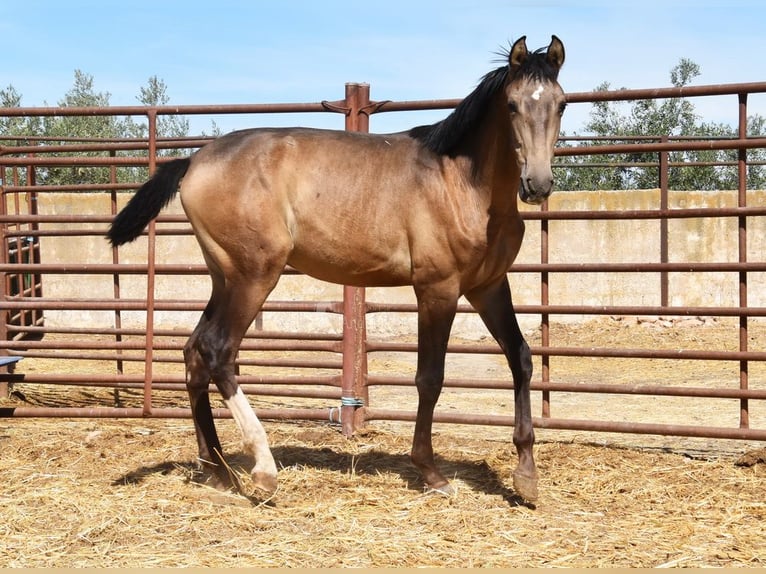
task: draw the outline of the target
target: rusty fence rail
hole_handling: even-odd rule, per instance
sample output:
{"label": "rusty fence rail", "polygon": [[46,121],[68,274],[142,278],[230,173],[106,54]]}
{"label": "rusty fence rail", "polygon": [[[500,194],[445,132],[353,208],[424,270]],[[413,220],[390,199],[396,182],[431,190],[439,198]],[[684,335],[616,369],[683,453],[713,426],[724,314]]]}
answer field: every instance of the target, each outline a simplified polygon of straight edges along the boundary
{"label": "rusty fence rail", "polygon": [[[660,205],[651,209],[610,211],[554,210],[524,211],[529,228],[536,225],[540,240],[539,261],[514,264],[513,273],[539,279],[539,300],[517,303],[518,314],[540,318],[540,343],[532,348],[540,365],[532,387],[540,396],[540,412],[533,422],[540,428],[766,440],[766,425],[751,421],[752,404],[766,405],[766,385],[760,368],[766,361],[761,340],[751,349],[753,323],[766,317],[766,306],[751,305],[753,277],[766,272],[763,254],[748,257],[748,224],[766,215],[765,204],[747,205],[747,149],[766,148],[766,138],[747,136],[747,95],[766,92],[766,83],[569,94],[570,103],[673,97],[736,96],[739,116],[738,138],[627,143],[559,149],[559,155],[604,155],[627,152],[656,153],[659,170]],[[147,118],[150,137],[145,140],[82,141],[75,138],[48,143],[29,138],[0,147],[0,174],[2,178],[0,275],[3,292],[0,311],[0,392],[46,385],[46,392],[90,389],[78,406],[58,406],[41,392],[34,405],[22,406],[10,401],[0,405],[0,417],[188,417],[190,412],[176,396],[185,389],[181,349],[206,301],[204,296],[168,296],[158,284],[169,277],[189,284],[208,283],[203,262],[160,261],[158,250],[172,250],[175,241],[194,241],[184,215],[164,214],[147,229],[142,262],[126,257],[123,250],[101,245],[112,259],[94,261],[78,240],[100,237],[136,181],[118,181],[118,169],[133,167],[153,169],[167,151],[186,153],[205,144],[207,138],[157,139],[157,116],[326,112],[343,114],[347,130],[368,131],[371,114],[453,108],[460,100],[371,102],[367,84],[347,84],[345,100],[305,104],[81,108],[20,108],[0,110],[0,116],[135,116]],[[263,314],[331,317],[332,328],[283,330],[265,328],[257,320],[244,341],[238,364],[244,392],[258,396],[258,415],[265,418],[329,420],[341,424],[346,435],[370,420],[414,420],[414,411],[377,405],[370,390],[412,387],[412,376],[369,369],[369,360],[388,352],[413,357],[416,344],[368,334],[368,317],[415,314],[414,303],[368,301],[364,289],[345,287],[326,300],[269,300]],[[737,349],[716,349],[563,347],[551,345],[552,316],[691,316],[729,318],[736,322]],[[738,402],[738,422],[728,426],[668,424],[658,412],[659,423],[553,417],[555,398],[566,393],[695,398]],[[657,261],[557,263],[550,260],[551,223],[587,220],[659,220],[661,249]],[[737,376],[716,386],[571,381],[565,370],[553,371],[551,358],[605,359],[722,361],[736,366]],[[709,208],[672,208],[667,201],[668,152],[695,149],[737,149],[739,183],[736,206]],[[584,272],[603,274],[651,273],[660,278],[660,297],[656,304],[600,305],[563,304],[550,297],[551,279]],[[677,262],[669,250],[669,222],[685,218],[725,218],[737,221],[736,260]],[[737,275],[737,304],[733,306],[678,306],[670,303],[668,274],[677,273],[729,273]],[[45,184],[45,170],[109,168],[109,181],[85,184]],[[62,278],[72,282],[96,279],[108,282],[109,296],[49,296],[47,287]],[[104,198],[104,209],[93,213],[85,207],[64,214],[45,201],[48,196],[84,193]],[[441,412],[437,409],[437,422],[513,426],[513,416],[480,412]],[[499,379],[449,377],[445,387],[511,394],[510,376]],[[501,354],[494,344],[452,342],[449,356],[492,356]],[[108,315],[108,324],[49,322],[47,316],[54,312]],[[75,245],[64,258],[52,261],[44,246],[55,239]],[[157,325],[157,316],[168,312],[188,313],[180,326]],[[473,314],[471,307],[461,304],[459,314]],[[138,279],[141,296],[127,284]],[[228,411],[217,409],[216,416],[229,416]]]}

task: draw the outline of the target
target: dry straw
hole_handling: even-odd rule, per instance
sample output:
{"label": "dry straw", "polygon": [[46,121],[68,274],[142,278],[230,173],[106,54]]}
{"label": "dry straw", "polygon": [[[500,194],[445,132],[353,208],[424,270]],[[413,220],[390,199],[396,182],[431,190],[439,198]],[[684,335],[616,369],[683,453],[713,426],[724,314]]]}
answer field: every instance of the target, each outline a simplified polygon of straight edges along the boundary
{"label": "dry straw", "polygon": [[[434,446],[457,491],[452,498],[425,492],[408,458],[412,424],[375,423],[349,441],[330,423],[265,423],[281,473],[278,492],[270,499],[222,493],[195,482],[196,442],[191,420],[56,420],[0,419],[0,567],[161,567],[184,566],[392,567],[411,566],[478,567],[678,567],[766,565],[766,499],[766,455],[761,444],[590,433],[539,432],[536,453],[541,479],[538,508],[525,507],[513,494],[510,475],[517,461],[508,429],[438,425]],[[606,320],[597,326],[551,330],[555,345],[613,345],[627,336],[630,345],[722,348],[736,345],[736,332],[724,325],[676,331]],[[690,362],[607,362],[557,359],[554,367],[576,380],[635,380],[698,385],[730,378],[729,368]],[[599,417],[607,404],[611,415],[638,419],[661,414],[670,423],[692,413],[708,425],[729,414],[710,406],[690,408],[688,400],[634,403],[555,395],[552,405],[559,417],[569,410],[575,418]],[[107,391],[20,387],[30,405],[64,406],[112,400]],[[218,423],[229,465],[245,484],[252,462],[242,455],[239,433],[230,419]],[[479,405],[510,412],[512,396],[478,401],[470,391],[446,393],[438,408],[445,410]],[[412,408],[411,399],[381,393],[380,400],[393,400],[399,408]],[[752,384],[764,384],[764,364],[752,364]],[[766,331],[758,326],[752,348],[763,348]],[[764,413],[756,407],[750,421],[762,425]],[[24,369],[51,369],[30,359]],[[400,373],[407,368],[384,356]],[[126,391],[123,401],[141,400]],[[177,400],[157,393],[158,401]],[[0,403],[20,404],[18,397]],[[508,370],[497,356],[498,369]]]}
{"label": "dry straw", "polygon": [[[223,493],[194,482],[194,439],[190,421],[58,421],[6,420],[0,427],[3,520],[0,524],[0,567],[105,566],[132,567],[205,566],[371,567],[394,566],[504,567],[513,566],[763,566],[766,561],[764,482],[766,465],[737,466],[733,456],[697,458],[662,451],[565,442],[544,442],[537,447],[542,497],[537,509],[520,505],[511,490],[509,476],[516,459],[510,443],[467,437],[448,428],[436,435],[436,447],[458,492],[451,497],[426,493],[408,460],[409,427],[369,429],[350,441],[328,425],[276,423],[268,424],[276,458],[281,466],[279,490],[270,501]],[[241,453],[232,421],[222,421],[222,433],[232,469],[245,479],[250,462]],[[477,438],[482,429],[471,429]]]}

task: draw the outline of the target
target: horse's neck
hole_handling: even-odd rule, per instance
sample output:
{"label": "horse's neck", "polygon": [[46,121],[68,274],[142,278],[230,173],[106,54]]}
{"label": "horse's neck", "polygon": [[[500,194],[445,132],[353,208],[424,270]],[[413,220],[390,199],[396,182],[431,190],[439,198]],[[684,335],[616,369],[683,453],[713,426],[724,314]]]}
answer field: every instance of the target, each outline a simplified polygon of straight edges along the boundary
{"label": "horse's neck", "polygon": [[473,136],[471,146],[473,151],[469,155],[471,178],[478,193],[482,195],[490,212],[499,214],[504,213],[509,215],[517,213],[517,201],[521,172],[514,146],[511,137],[511,130],[508,116],[504,104],[492,107],[478,130]]}

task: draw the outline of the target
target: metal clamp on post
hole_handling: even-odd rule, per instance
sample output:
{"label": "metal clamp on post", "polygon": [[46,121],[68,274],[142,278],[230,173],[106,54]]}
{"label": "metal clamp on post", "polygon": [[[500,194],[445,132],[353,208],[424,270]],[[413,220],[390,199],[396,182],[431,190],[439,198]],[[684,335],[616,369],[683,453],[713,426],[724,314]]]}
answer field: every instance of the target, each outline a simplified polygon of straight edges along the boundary
{"label": "metal clamp on post", "polygon": [[364,406],[364,402],[362,399],[351,397],[341,397],[341,407],[346,406],[358,408]]}
{"label": "metal clamp on post", "polygon": [[364,406],[364,402],[362,399],[351,397],[341,397],[341,407],[330,407],[329,412],[329,423],[342,424],[342,407],[350,407],[359,408]]}

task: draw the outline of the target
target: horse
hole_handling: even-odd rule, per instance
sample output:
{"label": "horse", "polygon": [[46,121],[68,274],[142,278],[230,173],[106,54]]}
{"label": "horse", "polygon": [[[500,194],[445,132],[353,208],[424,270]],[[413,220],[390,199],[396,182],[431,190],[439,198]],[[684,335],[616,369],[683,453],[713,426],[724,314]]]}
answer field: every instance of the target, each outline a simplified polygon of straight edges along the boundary
{"label": "horse", "polygon": [[557,77],[566,57],[563,44],[554,34],[547,48],[528,51],[525,35],[501,54],[503,65],[486,74],[474,89],[443,121],[393,134],[368,134],[298,127],[245,129],[220,136],[191,155],[161,164],[112,221],[106,235],[113,247],[134,241],[178,192],[212,279],[212,294],[184,349],[187,385],[202,468],[207,479],[220,488],[232,487],[210,408],[209,385],[213,380],[242,435],[244,450],[256,460],[250,476],[255,487],[270,495],[277,490],[277,469],[264,428],[235,380],[235,361],[242,338],[288,265],[320,280],[354,286],[413,286],[417,302],[417,364],[415,378],[418,401],[410,458],[428,488],[450,495],[452,487],[435,463],[432,442],[433,414],[442,389],[448,340],[460,296],[466,297],[501,348],[510,367],[515,395],[513,440],[519,459],[512,476],[515,494],[532,504],[538,497],[538,475],[533,455],[534,434],[530,404],[531,354],[515,315],[507,276],[522,243],[525,228],[516,200],[540,206],[553,190],[552,160],[566,101]]}

